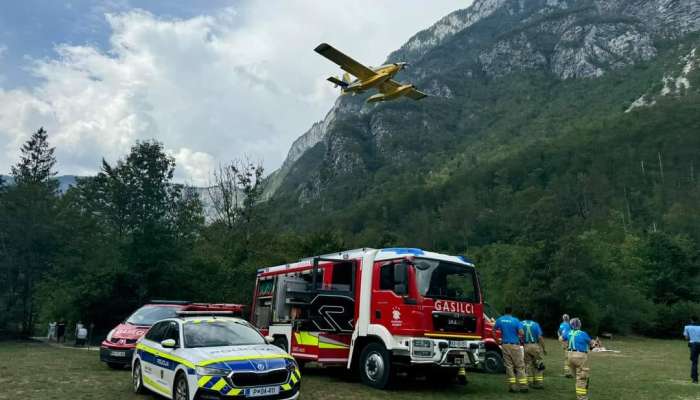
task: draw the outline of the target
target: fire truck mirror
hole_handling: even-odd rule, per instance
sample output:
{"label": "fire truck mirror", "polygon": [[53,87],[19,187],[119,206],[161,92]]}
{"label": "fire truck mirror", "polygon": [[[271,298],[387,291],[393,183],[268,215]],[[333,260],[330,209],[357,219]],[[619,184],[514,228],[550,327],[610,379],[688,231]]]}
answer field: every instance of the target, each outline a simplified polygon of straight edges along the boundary
{"label": "fire truck mirror", "polygon": [[394,272],[394,292],[398,295],[402,296],[408,294],[408,272],[409,264],[405,261],[403,261],[395,265]]}

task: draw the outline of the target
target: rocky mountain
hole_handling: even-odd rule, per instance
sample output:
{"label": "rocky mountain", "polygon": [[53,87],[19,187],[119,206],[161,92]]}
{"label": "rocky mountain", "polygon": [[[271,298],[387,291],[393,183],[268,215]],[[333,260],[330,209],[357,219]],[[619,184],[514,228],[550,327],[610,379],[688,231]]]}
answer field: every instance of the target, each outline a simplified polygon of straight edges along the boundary
{"label": "rocky mountain", "polygon": [[451,13],[426,30],[419,32],[388,57],[388,61],[408,61],[412,67],[401,74],[398,80],[411,81],[432,96],[418,103],[403,99],[393,103],[370,105],[364,103],[366,96],[340,97],[323,121],[317,123],[294,143],[282,168],[271,175],[268,195],[281,201],[302,204],[327,204],[370,184],[373,191],[393,181],[398,171],[411,171],[414,178],[430,184],[439,183],[456,168],[473,165],[484,159],[504,158],[517,149],[545,140],[553,140],[572,131],[567,123],[628,112],[655,105],[658,99],[682,96],[694,88],[698,59],[696,34],[700,29],[700,3],[696,0],[476,0],[471,7]]}

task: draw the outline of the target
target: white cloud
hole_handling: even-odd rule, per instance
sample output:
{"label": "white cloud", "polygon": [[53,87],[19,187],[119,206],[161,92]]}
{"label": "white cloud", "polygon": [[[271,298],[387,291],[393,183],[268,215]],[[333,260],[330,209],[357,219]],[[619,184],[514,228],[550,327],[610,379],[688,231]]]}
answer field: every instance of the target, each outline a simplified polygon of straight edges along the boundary
{"label": "white cloud", "polygon": [[268,172],[280,165],[292,141],[328,111],[338,93],[324,79],[338,69],[313,52],[313,48],[322,41],[330,42],[367,63],[376,65],[413,34],[454,9],[466,7],[470,1],[458,0],[426,3],[422,0],[334,2],[272,0],[263,2],[240,3],[236,9],[231,8],[184,20],[163,18],[138,10],[106,17],[112,30],[110,50],[104,51],[88,46],[58,45],[56,58],[33,61],[31,68],[41,81],[37,87],[7,91],[0,88],[0,165],[7,167],[16,160],[19,144],[41,125],[48,130],[52,144],[56,146],[60,172],[68,174],[90,174],[97,170],[101,156],[113,161],[126,153],[135,140],[155,138],[163,142],[178,162],[178,179],[204,185],[212,165],[245,155],[264,160]]}

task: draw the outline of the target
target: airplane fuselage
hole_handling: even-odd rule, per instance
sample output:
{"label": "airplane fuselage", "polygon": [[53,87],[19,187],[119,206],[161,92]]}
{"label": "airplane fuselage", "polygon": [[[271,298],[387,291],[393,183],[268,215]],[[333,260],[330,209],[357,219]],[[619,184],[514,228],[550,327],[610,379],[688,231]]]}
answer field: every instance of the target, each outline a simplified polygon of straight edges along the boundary
{"label": "airplane fuselage", "polygon": [[361,80],[357,79],[350,83],[347,87],[343,89],[343,93],[360,93],[376,87],[394,77],[405,65],[398,63],[396,64],[388,64],[372,70],[377,74],[368,80]]}

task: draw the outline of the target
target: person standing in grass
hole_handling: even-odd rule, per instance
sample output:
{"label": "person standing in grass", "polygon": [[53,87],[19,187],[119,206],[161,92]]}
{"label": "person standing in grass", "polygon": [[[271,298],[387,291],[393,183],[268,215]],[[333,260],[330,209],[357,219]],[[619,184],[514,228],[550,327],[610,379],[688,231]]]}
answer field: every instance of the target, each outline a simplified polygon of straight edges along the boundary
{"label": "person standing in grass", "polygon": [[563,338],[567,335],[571,328],[570,323],[570,318],[568,314],[564,314],[562,317],[562,321],[557,332],[559,341],[562,346],[564,354],[564,375],[568,378],[572,377],[571,371],[569,370],[568,361],[568,342]]}
{"label": "person standing in grass", "polygon": [[543,354],[546,354],[544,342],[540,325],[534,321],[531,314],[527,313],[523,322],[524,334],[524,360],[527,377],[529,385],[535,389],[544,389],[544,367]]}
{"label": "person standing in grass", "polygon": [[507,380],[510,392],[515,392],[519,391],[524,392],[528,392],[528,382],[525,374],[524,355],[520,337],[524,335],[523,326],[520,320],[512,315],[512,307],[505,307],[505,314],[496,320],[493,332],[493,337],[496,338],[496,331],[500,331],[502,344],[501,347],[506,370]]}
{"label": "person standing in grass", "polygon": [[691,379],[694,384],[698,384],[698,360],[700,352],[700,326],[698,317],[692,317],[690,322],[684,329],[684,336],[688,343],[690,349],[691,371]]}
{"label": "person standing in grass", "polygon": [[576,378],[576,384],[575,384],[577,400],[588,400],[588,390],[590,374],[590,370],[588,362],[588,353],[594,342],[586,332],[581,330],[581,322],[579,318],[573,318],[570,322],[571,330],[566,333],[564,339],[568,344],[567,353],[568,361],[568,365],[571,372]]}

